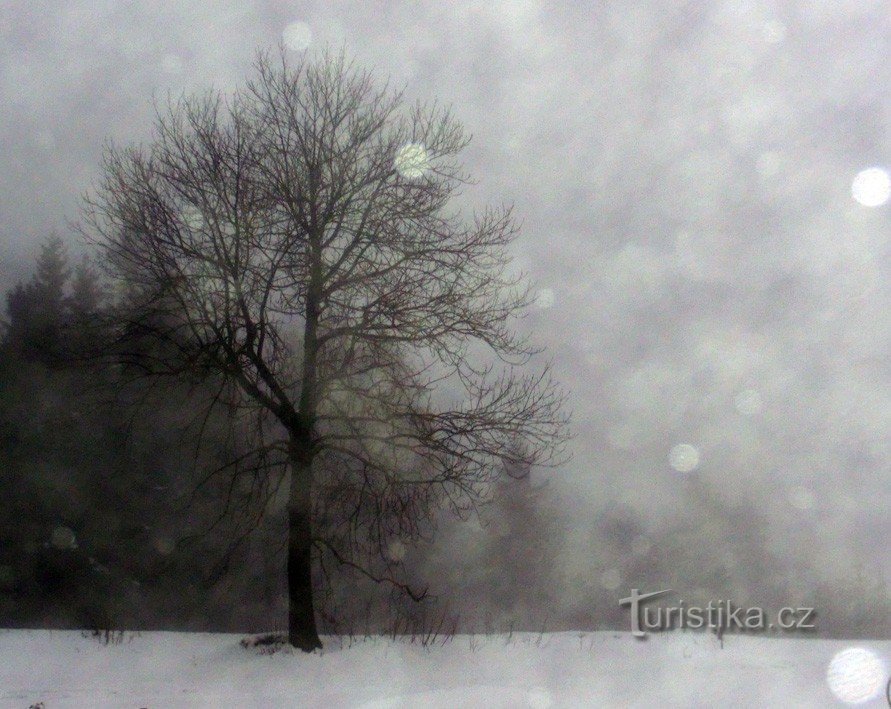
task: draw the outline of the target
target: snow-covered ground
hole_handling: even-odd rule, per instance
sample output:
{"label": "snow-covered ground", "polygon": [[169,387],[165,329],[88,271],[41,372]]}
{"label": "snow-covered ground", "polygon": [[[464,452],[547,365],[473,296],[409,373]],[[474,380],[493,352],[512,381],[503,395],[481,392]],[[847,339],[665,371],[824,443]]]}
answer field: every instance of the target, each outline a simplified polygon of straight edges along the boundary
{"label": "snow-covered ground", "polygon": [[852,701],[874,695],[858,706],[886,707],[885,687],[891,643],[729,636],[721,645],[713,634],[680,632],[652,635],[642,641],[619,632],[461,636],[431,648],[383,638],[361,641],[328,638],[325,652],[313,655],[283,651],[270,654],[240,646],[238,635],[153,632],[126,634],[119,644],[104,645],[76,631],[0,630],[0,706],[25,708],[42,702],[45,709],[64,707],[386,707],[455,707],[520,708],[623,706],[632,707],[844,707],[839,695]]}

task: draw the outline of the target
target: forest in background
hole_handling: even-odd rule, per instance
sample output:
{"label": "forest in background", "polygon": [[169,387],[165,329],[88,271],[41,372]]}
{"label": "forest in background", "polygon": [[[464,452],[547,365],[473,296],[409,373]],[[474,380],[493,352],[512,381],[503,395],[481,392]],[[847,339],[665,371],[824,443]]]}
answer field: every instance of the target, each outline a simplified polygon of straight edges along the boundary
{"label": "forest in background", "polygon": [[[0,626],[105,629],[169,629],[256,632],[282,628],[286,615],[284,576],[284,506],[273,499],[267,515],[252,525],[222,512],[225,491],[213,482],[197,485],[214,461],[195,455],[185,423],[202,388],[185,383],[157,390],[132,382],[125,367],[91,359],[93,325],[110,295],[88,260],[72,261],[61,238],[51,237],[42,244],[32,277],[7,292],[0,356],[0,608]],[[817,607],[817,635],[835,637],[889,637],[891,604],[883,580],[867,572],[844,583],[822,578],[808,555],[791,565],[771,552],[771,541],[754,506],[728,504],[704,482],[692,477],[687,493],[699,508],[696,524],[645,520],[631,508],[619,507],[591,519],[585,529],[572,521],[546,479],[533,471],[519,480],[506,476],[493,492],[493,502],[464,523],[444,520],[433,538],[412,548],[397,546],[388,551],[402,566],[410,584],[430,591],[420,604],[341,569],[318,581],[324,592],[320,622],[324,632],[502,631],[627,628],[626,610],[618,605],[629,579],[638,588],[692,589],[687,602],[727,599],[741,605]],[[222,454],[238,444],[222,424],[210,423]],[[563,551],[569,538],[590,551],[590,565]]]}

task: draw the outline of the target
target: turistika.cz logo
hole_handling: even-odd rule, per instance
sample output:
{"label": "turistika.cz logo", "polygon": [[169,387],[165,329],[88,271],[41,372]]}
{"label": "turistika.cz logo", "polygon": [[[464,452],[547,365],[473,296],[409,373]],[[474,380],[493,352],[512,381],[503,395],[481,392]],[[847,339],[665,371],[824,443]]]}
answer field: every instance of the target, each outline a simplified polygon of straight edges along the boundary
{"label": "turistika.cz logo", "polygon": [[694,629],[709,628],[720,634],[728,630],[753,631],[780,630],[784,631],[813,630],[815,618],[814,608],[798,607],[784,607],[775,614],[770,613],[759,607],[746,608],[737,606],[728,600],[709,601],[706,605],[686,605],[682,598],[676,605],[665,607],[646,603],[673,591],[669,589],[641,594],[638,589],[632,588],[630,596],[619,600],[621,606],[630,606],[632,634],[637,637],[645,637],[648,631],[660,631],[676,629]]}

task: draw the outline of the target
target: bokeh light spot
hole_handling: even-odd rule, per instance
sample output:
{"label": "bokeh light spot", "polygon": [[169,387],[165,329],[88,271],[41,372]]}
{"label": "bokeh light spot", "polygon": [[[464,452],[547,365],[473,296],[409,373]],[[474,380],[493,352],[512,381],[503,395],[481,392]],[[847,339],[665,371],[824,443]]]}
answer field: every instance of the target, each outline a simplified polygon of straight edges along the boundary
{"label": "bokeh light spot", "polygon": [[550,709],[554,703],[551,693],[546,688],[540,687],[536,687],[529,690],[527,697],[528,705],[531,709]]}
{"label": "bokeh light spot", "polygon": [[699,465],[700,459],[699,452],[694,446],[684,443],[674,446],[671,450],[669,456],[669,465],[678,472],[687,473],[694,471]]}
{"label": "bokeh light spot", "polygon": [[763,178],[769,178],[775,176],[780,170],[782,163],[779,153],[775,151],[765,151],[759,155],[756,161],[756,168],[759,174]]}
{"label": "bokeh light spot", "polygon": [[69,527],[63,526],[57,526],[53,531],[51,535],[51,542],[52,546],[58,549],[76,549],[77,545],[74,533]]}
{"label": "bokeh light spot", "polygon": [[776,44],[781,42],[785,39],[787,31],[785,25],[778,21],[769,21],[763,26],[762,34],[764,41],[772,44]]}
{"label": "bokeh light spot", "polygon": [[554,291],[549,288],[543,288],[537,294],[535,300],[535,305],[540,309],[548,309],[554,306],[556,297]]}
{"label": "bokeh light spot", "polygon": [[861,171],[857,174],[852,182],[851,190],[852,196],[857,202],[866,207],[876,207],[884,205],[891,196],[891,178],[886,170],[878,167],[873,167]]}
{"label": "bokeh light spot", "polygon": [[387,555],[392,562],[399,562],[403,561],[407,553],[407,549],[404,543],[398,540],[394,540],[387,546]]}
{"label": "bokeh light spot", "polygon": [[429,156],[425,147],[419,143],[408,143],[397,151],[394,161],[394,165],[398,173],[403,177],[407,179],[416,179],[422,177],[430,168]]}
{"label": "bokeh light spot", "polygon": [[287,25],[282,33],[282,41],[287,49],[298,52],[306,50],[312,42],[313,35],[309,26],[305,23],[299,21],[295,21]]}
{"label": "bokeh light spot", "polygon": [[203,229],[205,225],[205,221],[202,213],[198,208],[193,205],[187,205],[182,212],[182,220],[189,229],[193,231],[199,231]]}
{"label": "bokeh light spot", "polygon": [[882,691],[885,681],[885,667],[881,659],[873,652],[865,648],[854,647],[841,651],[833,657],[828,667],[826,676],[829,687],[835,696],[843,702],[850,705],[861,704],[873,699]]}

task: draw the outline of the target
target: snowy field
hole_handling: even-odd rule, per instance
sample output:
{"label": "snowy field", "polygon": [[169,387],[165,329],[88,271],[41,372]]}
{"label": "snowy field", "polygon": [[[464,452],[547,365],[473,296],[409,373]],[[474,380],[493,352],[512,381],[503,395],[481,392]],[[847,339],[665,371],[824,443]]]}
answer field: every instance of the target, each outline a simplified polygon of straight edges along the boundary
{"label": "snowy field", "polygon": [[265,655],[262,648],[242,648],[239,635],[150,632],[124,635],[120,643],[105,645],[76,631],[0,630],[0,706],[5,707],[130,707],[394,707],[442,707],[529,708],[608,706],[647,707],[824,707],[852,705],[886,707],[887,660],[891,655],[891,642],[725,637],[722,648],[714,634],[664,633],[640,641],[618,632],[460,636],[433,648],[381,638],[358,642],[328,637],[325,652],[311,656],[283,651]]}

